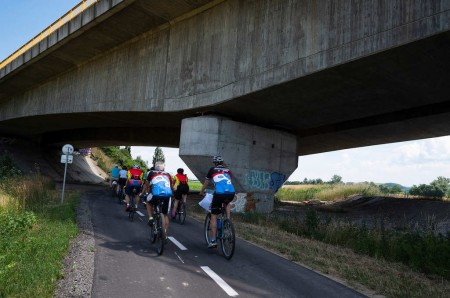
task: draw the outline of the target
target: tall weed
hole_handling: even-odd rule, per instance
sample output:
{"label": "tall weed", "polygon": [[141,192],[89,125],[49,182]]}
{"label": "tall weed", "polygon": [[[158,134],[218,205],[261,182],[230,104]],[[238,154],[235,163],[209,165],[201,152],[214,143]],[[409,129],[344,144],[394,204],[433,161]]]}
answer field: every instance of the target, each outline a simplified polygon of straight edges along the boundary
{"label": "tall weed", "polygon": [[365,183],[361,183],[357,184],[338,184],[330,185],[326,184],[322,185],[317,185],[294,187],[296,186],[282,187],[275,195],[276,199],[282,201],[299,201],[299,202],[312,200],[331,201],[338,199],[342,199],[353,195],[374,196],[380,195],[379,189],[375,186]]}

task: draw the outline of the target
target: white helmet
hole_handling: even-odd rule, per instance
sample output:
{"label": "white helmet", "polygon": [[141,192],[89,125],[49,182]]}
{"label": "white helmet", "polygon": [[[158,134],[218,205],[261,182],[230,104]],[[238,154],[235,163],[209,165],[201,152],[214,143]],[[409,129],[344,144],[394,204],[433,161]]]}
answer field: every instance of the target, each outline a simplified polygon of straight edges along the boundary
{"label": "white helmet", "polygon": [[141,167],[137,164],[134,164],[133,167],[134,169],[138,169]]}
{"label": "white helmet", "polygon": [[164,171],[164,163],[158,162],[155,164],[155,170],[160,171]]}

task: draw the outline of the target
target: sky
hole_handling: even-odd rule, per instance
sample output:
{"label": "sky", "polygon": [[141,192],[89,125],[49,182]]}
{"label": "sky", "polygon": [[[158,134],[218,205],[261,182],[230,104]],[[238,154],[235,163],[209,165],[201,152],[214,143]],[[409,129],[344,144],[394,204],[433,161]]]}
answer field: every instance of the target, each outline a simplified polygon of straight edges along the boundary
{"label": "sky", "polygon": [[[437,138],[342,150],[299,157],[299,166],[291,175],[288,180],[293,181],[300,181],[304,179],[315,179],[319,178],[325,181],[329,181],[333,175],[340,175],[344,182],[358,182],[371,181],[377,183],[383,183],[392,182],[407,186],[422,184],[428,184],[439,176],[450,177],[450,136]],[[75,0],[0,0],[0,61],[3,60],[80,2]],[[195,179],[192,173],[178,156],[178,148],[163,148],[166,160],[166,170],[174,174],[177,168],[182,167],[191,179]],[[131,147],[131,153],[135,159],[138,155],[145,161],[151,161],[155,147]]]}

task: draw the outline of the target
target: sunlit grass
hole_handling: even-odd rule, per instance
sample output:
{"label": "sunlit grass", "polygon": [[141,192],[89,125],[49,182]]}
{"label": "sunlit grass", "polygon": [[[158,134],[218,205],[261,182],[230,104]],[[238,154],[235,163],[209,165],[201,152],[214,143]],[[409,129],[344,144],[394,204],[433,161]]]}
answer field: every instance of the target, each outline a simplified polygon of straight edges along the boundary
{"label": "sunlit grass", "polygon": [[380,195],[380,192],[378,188],[369,184],[363,183],[357,184],[340,184],[330,185],[326,184],[320,185],[295,185],[283,186],[275,195],[276,198],[281,201],[295,201],[300,202],[313,200],[328,201],[333,201],[343,199],[353,195],[374,196]]}
{"label": "sunlit grass", "polygon": [[26,176],[19,179],[2,179],[0,186],[0,224],[2,228],[0,235],[0,297],[52,297],[56,286],[56,281],[61,278],[62,260],[67,253],[70,241],[78,232],[75,209],[78,196],[70,193],[64,205],[59,203],[59,192],[55,191],[54,185],[48,178],[38,175],[30,176]]}

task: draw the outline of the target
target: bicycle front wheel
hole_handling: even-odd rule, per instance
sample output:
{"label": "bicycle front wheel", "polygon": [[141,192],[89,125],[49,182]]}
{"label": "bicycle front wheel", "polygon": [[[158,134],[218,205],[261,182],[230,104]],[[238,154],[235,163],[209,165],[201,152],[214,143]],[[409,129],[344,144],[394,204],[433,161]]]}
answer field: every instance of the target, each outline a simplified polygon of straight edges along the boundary
{"label": "bicycle front wheel", "polygon": [[178,204],[180,204],[178,212],[178,216],[180,223],[180,224],[184,224],[186,216],[186,204],[184,202],[180,201],[180,203]]}
{"label": "bicycle front wheel", "polygon": [[223,228],[223,234],[220,241],[221,241],[221,246],[222,252],[224,256],[227,260],[231,259],[234,253],[235,249],[235,232],[234,227],[230,219],[224,219],[223,224],[222,222]]}
{"label": "bicycle front wheel", "polygon": [[208,213],[206,216],[204,223],[204,231],[206,244],[209,245],[209,244],[211,240],[211,232],[212,232],[210,223],[211,219],[211,213]]}

